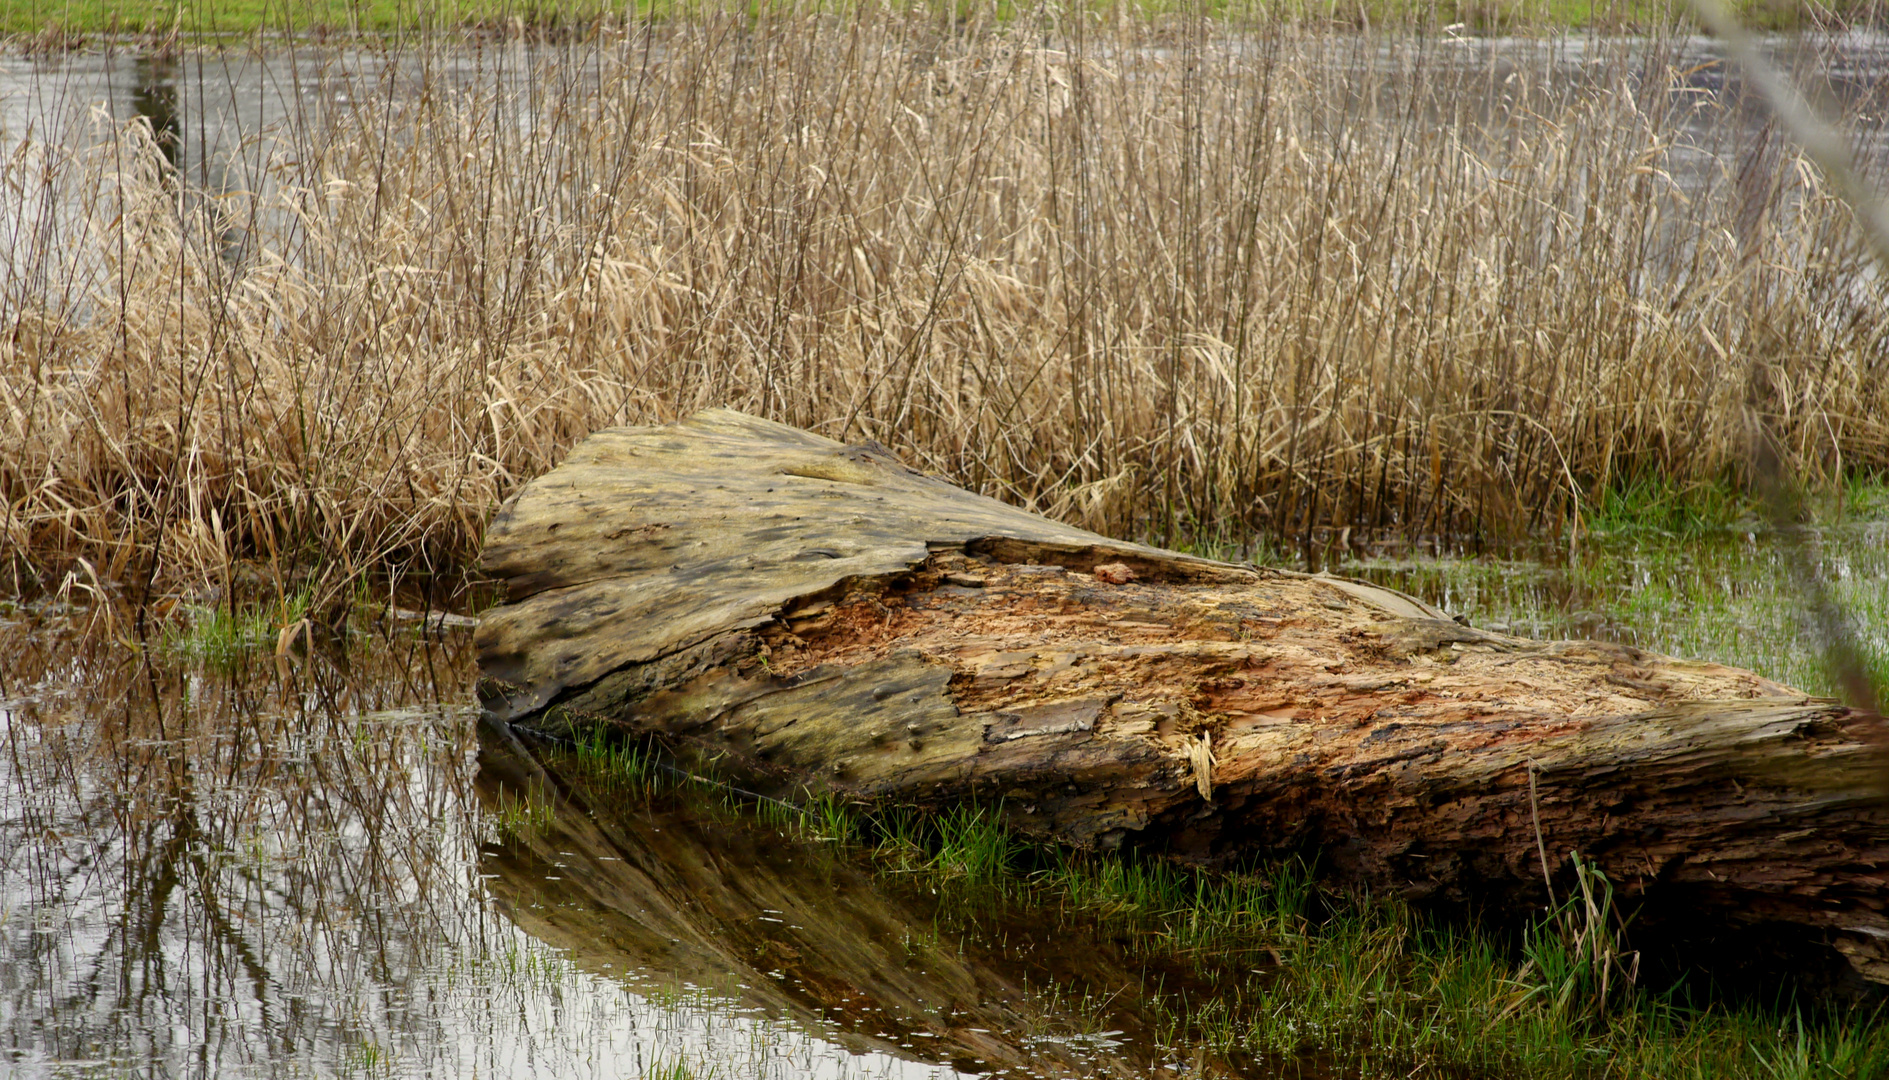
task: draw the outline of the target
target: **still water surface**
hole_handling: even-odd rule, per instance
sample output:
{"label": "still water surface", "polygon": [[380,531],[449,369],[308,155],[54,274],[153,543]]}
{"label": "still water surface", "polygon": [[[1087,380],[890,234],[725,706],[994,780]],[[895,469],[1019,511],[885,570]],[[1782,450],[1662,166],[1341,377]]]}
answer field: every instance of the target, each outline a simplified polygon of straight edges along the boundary
{"label": "still water surface", "polygon": [[794,1023],[745,1000],[752,969],[697,954],[703,924],[637,922],[651,906],[688,908],[691,897],[650,892],[615,912],[618,940],[565,934],[566,908],[589,906],[577,877],[597,878],[599,865],[551,851],[500,844],[482,808],[477,731],[469,699],[467,630],[383,632],[341,655],[277,662],[265,648],[207,661],[160,644],[141,649],[83,632],[66,613],[16,610],[0,627],[7,664],[0,721],[0,1035],[16,1075],[658,1076],[666,1066],[712,1062],[728,1076],[947,1076],[948,1071],[880,1052],[816,1023]]}
{"label": "still water surface", "polygon": [[[430,93],[493,95],[529,130],[548,82],[568,92],[596,86],[594,44],[547,45],[515,40],[405,51],[320,47],[153,52],[117,48],[48,56],[0,55],[0,155],[33,141],[72,145],[101,141],[100,125],[117,126],[143,119],[187,186],[205,193],[270,192],[282,153],[296,154],[296,138],[320,127],[321,118],[366,110],[370,126],[377,108]],[[1359,70],[1358,86],[1375,85],[1391,96],[1424,67],[1453,71],[1485,124],[1498,118],[1525,86],[1535,109],[1577,93],[1611,89],[1624,74],[1680,101],[1668,140],[1669,166],[1682,186],[1701,183],[1720,165],[1734,165],[1769,128],[1767,116],[1744,99],[1740,78],[1710,38],[1647,42],[1595,37],[1486,38],[1449,33],[1434,41],[1331,39],[1317,49],[1317,62]],[[1870,30],[1838,34],[1775,37],[1766,44],[1771,54],[1810,94],[1843,112],[1861,160],[1879,165],[1889,149],[1889,37]],[[1267,52],[1263,41],[1233,36],[1214,42],[1226,63]],[[1353,107],[1398,114],[1404,106],[1390,98]],[[662,45],[634,46],[649,64],[662,64]],[[1501,142],[1500,123],[1465,136]],[[1106,63],[1109,48],[1092,46]],[[1365,68],[1387,78],[1362,78]]]}

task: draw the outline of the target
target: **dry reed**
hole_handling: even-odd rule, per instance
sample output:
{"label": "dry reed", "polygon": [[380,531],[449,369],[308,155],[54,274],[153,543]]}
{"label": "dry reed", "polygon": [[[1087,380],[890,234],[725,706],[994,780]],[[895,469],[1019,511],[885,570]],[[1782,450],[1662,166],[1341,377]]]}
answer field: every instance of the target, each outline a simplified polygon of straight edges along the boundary
{"label": "dry reed", "polygon": [[1345,35],[1274,25],[1033,12],[999,25],[861,8],[849,14],[704,15],[549,45],[406,43],[384,52],[269,59],[303,104],[194,179],[169,165],[147,124],[94,118],[85,136],[18,138],[1,167],[0,520],[17,580],[176,589],[237,582],[245,564],[335,598],[364,570],[437,573],[468,565],[497,503],[598,426],[666,421],[707,405],[728,404],[848,440],[875,438],[948,479],[1108,532],[1173,541],[1355,529],[1495,534],[1558,528],[1623,478],[1735,482],[1747,456],[1749,365],[1770,370],[1769,425],[1805,477],[1889,467],[1889,306],[1846,208],[1678,39],[1553,39],[1495,47],[1442,34]]}

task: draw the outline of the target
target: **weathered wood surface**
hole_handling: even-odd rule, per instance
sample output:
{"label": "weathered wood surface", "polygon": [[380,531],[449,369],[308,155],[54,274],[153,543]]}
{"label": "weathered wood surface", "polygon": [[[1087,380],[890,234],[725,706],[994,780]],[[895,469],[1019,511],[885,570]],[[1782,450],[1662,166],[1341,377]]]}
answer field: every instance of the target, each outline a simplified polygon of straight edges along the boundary
{"label": "weathered wood surface", "polygon": [[1102,538],[918,475],[875,446],[854,447],[719,409],[668,427],[600,431],[505,508],[489,529],[486,565],[510,590],[478,630],[483,700],[493,717],[550,728],[602,719],[659,737],[678,754],[777,793],[813,788],[886,803],[1000,802],[1012,825],[1029,834],[1087,846],[1147,845],[1201,860],[1315,849],[1328,873],[1382,890],[1475,903],[1538,904],[1543,894],[1537,837],[1556,860],[1575,849],[1598,861],[1627,892],[1717,926],[1772,926],[1840,950],[1865,977],[1889,983],[1889,818],[1877,732],[1852,712],[1740,670],[1596,642],[1535,642],[1476,630],[1413,598],[1363,583],[1227,564]]}

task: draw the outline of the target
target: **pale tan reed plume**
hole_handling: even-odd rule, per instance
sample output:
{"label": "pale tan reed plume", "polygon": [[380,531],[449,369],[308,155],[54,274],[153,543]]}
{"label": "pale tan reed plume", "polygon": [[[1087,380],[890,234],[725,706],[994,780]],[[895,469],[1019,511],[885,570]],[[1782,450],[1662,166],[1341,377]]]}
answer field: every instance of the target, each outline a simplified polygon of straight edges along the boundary
{"label": "pale tan reed plume", "polygon": [[[97,124],[80,143],[27,142],[3,164],[11,216],[0,350],[0,483],[17,571],[55,581],[82,556],[105,578],[175,589],[232,581],[246,562],[280,586],[312,579],[330,600],[363,570],[446,572],[468,564],[497,502],[597,426],[669,420],[706,405],[733,405],[844,439],[879,438],[928,471],[1108,532],[1173,541],[1346,526],[1422,533],[1554,529],[1620,478],[1738,479],[1745,460],[1744,385],[1759,332],[1791,347],[1770,355],[1782,444],[1806,477],[1889,466],[1889,307],[1845,207],[1765,131],[1722,121],[1737,106],[1698,82],[1675,42],[1554,39],[1500,53],[1433,34],[1354,36],[1266,25],[1034,12],[1003,26],[863,10],[848,15],[700,16],[546,47],[412,45],[367,65],[302,60],[295,77],[347,103],[305,110],[245,146],[268,176],[236,194],[191,192],[138,125]],[[1731,165],[1756,153],[1782,165],[1760,183]]]}

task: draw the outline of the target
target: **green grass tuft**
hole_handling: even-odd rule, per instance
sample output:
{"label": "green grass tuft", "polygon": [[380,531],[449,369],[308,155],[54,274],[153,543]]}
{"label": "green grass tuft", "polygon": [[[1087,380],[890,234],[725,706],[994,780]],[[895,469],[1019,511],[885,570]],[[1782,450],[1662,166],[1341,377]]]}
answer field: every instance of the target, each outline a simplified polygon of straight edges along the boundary
{"label": "green grass tuft", "polygon": [[647,744],[627,740],[609,724],[599,722],[577,729],[568,759],[578,767],[592,787],[611,794],[646,793],[664,781],[667,775],[658,765],[652,749]]}
{"label": "green grass tuft", "polygon": [[304,589],[291,592],[273,602],[235,607],[218,604],[207,606],[187,605],[180,609],[182,617],[165,625],[159,636],[160,647],[213,667],[227,667],[245,655],[261,649],[275,648],[283,627],[296,624],[307,617],[310,593]]}
{"label": "green grass tuft", "polygon": [[505,790],[499,791],[492,810],[487,813],[486,820],[500,843],[516,843],[549,828],[553,821],[554,810],[546,793],[535,788],[521,793]]}
{"label": "green grass tuft", "polygon": [[1586,525],[1591,532],[1618,534],[1649,533],[1690,537],[1753,520],[1754,500],[1721,483],[1681,484],[1665,478],[1639,478],[1608,487],[1586,515]]}

